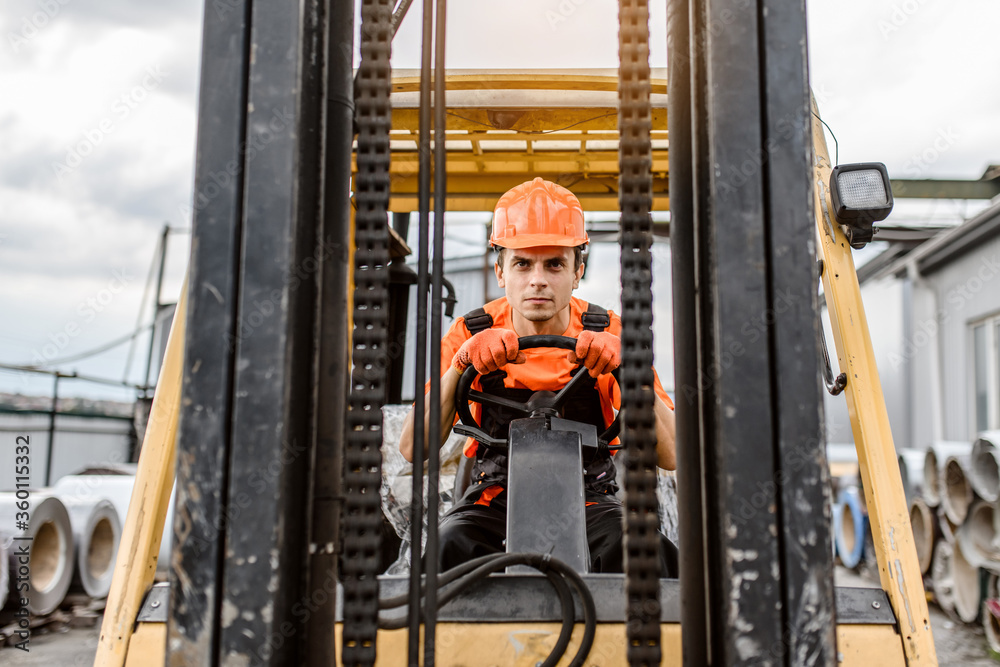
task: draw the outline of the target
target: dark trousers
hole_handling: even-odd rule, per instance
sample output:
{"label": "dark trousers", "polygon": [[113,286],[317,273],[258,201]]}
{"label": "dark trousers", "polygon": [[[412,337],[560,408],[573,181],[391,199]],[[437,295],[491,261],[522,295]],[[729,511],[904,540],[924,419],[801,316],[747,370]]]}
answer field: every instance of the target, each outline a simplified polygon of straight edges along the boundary
{"label": "dark trousers", "polygon": [[[488,505],[476,504],[481,494],[471,488],[469,492],[445,514],[441,521],[439,531],[439,571],[444,571],[474,558],[505,551],[507,496],[506,490],[494,498]],[[585,500],[588,504],[585,508],[586,527],[591,561],[591,572],[618,573],[623,572],[623,506],[615,496],[587,492]],[[673,544],[661,535],[661,576],[677,577],[677,551]]]}

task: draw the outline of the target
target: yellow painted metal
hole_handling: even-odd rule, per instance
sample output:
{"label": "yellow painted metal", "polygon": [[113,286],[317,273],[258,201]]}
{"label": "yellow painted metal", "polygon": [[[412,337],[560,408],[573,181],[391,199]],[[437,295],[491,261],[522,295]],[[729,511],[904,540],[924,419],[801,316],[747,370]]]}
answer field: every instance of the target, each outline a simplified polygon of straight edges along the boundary
{"label": "yellow painted metal", "polygon": [[[464,211],[474,212],[491,211],[495,207],[496,203],[505,190],[491,192],[462,194],[449,194],[446,200],[447,204],[447,210],[451,212]],[[584,195],[578,196],[584,211],[619,211],[617,191],[603,195]],[[390,202],[390,211],[395,212],[414,212],[418,210],[417,194],[398,193],[392,195]],[[654,195],[652,211],[664,211],[669,210],[669,199],[665,192],[663,195]]]}
{"label": "yellow painted metal", "polygon": [[[469,151],[449,151],[446,158],[446,164],[449,176],[453,174],[474,173],[484,171],[492,173],[515,173],[524,172],[528,163],[533,163],[540,169],[555,171],[585,173],[589,171],[618,174],[618,154],[616,150],[584,151],[575,148],[571,150],[537,150],[533,151],[485,150],[481,156]],[[393,153],[390,173],[410,173],[418,166],[419,154],[415,151],[397,151]],[[669,170],[668,155],[666,149],[652,153],[652,173],[666,174]],[[352,164],[352,169],[356,170],[356,164]]]}
{"label": "yellow painted metal", "polygon": [[[518,173],[473,175],[465,174],[449,176],[449,190],[447,201],[449,211],[492,211],[499,197],[509,189],[533,176],[537,176],[558,182],[565,181],[564,177],[567,172],[550,172],[543,169]],[[581,201],[584,211],[618,211],[617,175],[600,175],[589,178],[581,178],[566,182]],[[408,174],[397,171],[391,175],[390,211],[417,211],[418,179],[416,173]],[[654,210],[663,211],[669,209],[668,183],[666,177],[658,176],[653,179]]]}
{"label": "yellow painted metal", "polygon": [[837,625],[837,634],[838,667],[887,667],[905,664],[905,658],[902,639],[894,627],[890,625]]}
{"label": "yellow painted metal", "polygon": [[[612,107],[561,107],[557,108],[527,108],[504,110],[465,108],[448,111],[446,115],[446,131],[462,130],[467,132],[478,131],[506,130],[523,133],[538,133],[565,130],[584,131],[617,131],[617,109]],[[414,108],[401,108],[392,110],[392,130],[417,132],[419,128],[419,111]],[[665,130],[667,126],[667,109],[655,108],[652,112],[653,130]]]}
{"label": "yellow painted metal", "polygon": [[[449,623],[437,624],[436,647],[437,663],[454,667],[534,667],[548,656],[559,635],[560,625],[556,623]],[[845,625],[837,626],[838,653],[842,654],[837,667],[862,667],[900,665],[904,660],[901,637],[892,625]],[[585,664],[606,667],[627,667],[625,624],[603,623],[598,625],[593,648]],[[376,667],[392,667],[405,664],[408,645],[407,630],[379,631]],[[661,627],[661,643],[664,665],[681,665],[681,625],[676,623],[663,623]],[[566,653],[558,664],[562,667],[569,664],[582,636],[583,626],[578,623]],[[338,655],[342,655],[341,650],[342,624],[337,624],[335,631]]]}
{"label": "yellow painted metal", "polygon": [[183,349],[186,315],[187,279],[185,279],[171,328],[140,455],[135,482],[117,554],[113,578],[103,619],[94,667],[120,667],[124,665],[137,616],[144,597],[152,586],[165,519],[174,480],[176,438],[181,399]]}
{"label": "yellow painted metal", "polygon": [[927,605],[895,449],[850,246],[843,232],[834,221],[828,186],[832,168],[816,106],[814,101],[813,137],[815,150],[815,183],[816,222],[821,257],[824,261],[823,284],[841,371],[847,374],[848,382],[844,392],[857,451],[879,569],[881,586],[887,592],[898,622],[908,666],[937,664]]}
{"label": "yellow painted metal", "polygon": [[[436,644],[436,663],[453,667],[534,667],[546,658],[557,641],[562,625],[558,623],[447,623],[437,623]],[[598,624],[592,649],[585,664],[606,667],[627,667],[626,650],[626,632],[624,624]],[[376,667],[395,667],[406,664],[408,641],[407,629],[378,632]],[[663,665],[680,664],[681,646],[680,624],[661,624],[661,645],[664,657]],[[566,652],[557,665],[563,667],[569,665],[583,634],[583,624],[577,624]],[[342,624],[337,623],[335,630],[338,656],[342,655]]]}
{"label": "yellow painted metal", "polygon": [[[530,90],[559,90],[602,91],[617,92],[617,76],[585,70],[570,74],[556,70],[531,70],[500,72],[494,71],[465,71],[446,72],[445,85],[447,90]],[[406,73],[393,79],[393,92],[415,92],[419,90],[420,79],[419,75]],[[654,94],[667,94],[667,81],[661,78],[652,78],[650,91]]]}
{"label": "yellow painted metal", "polygon": [[153,623],[139,623],[136,628],[129,643],[127,659],[124,667],[146,667],[164,665],[166,657],[167,623],[155,622]]}
{"label": "yellow painted metal", "polygon": [[[452,211],[492,211],[498,198],[512,186],[538,176],[567,186],[577,194],[586,211],[618,211],[617,194],[618,160],[617,104],[613,96],[592,106],[564,106],[546,104],[546,93],[573,91],[607,93],[617,90],[617,74],[613,71],[583,70],[576,72],[538,70],[515,72],[449,72],[446,77],[447,89],[459,91],[485,91],[524,90],[537,91],[538,106],[499,108],[490,105],[449,108],[446,113],[448,190],[448,209]],[[392,110],[390,211],[417,211],[417,194],[419,109],[403,105]],[[669,209],[667,175],[669,171],[667,109],[660,107],[652,109],[653,171],[654,211]],[[420,77],[399,72],[393,80],[393,92],[409,94],[418,90]],[[665,78],[653,79],[653,93],[666,93]]]}

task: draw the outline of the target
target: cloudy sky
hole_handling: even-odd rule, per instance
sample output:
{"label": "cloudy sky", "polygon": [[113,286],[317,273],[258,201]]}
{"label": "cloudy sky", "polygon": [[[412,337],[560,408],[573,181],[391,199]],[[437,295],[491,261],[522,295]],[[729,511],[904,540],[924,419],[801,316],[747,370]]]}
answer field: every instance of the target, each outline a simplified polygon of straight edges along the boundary
{"label": "cloudy sky", "polygon": [[[149,310],[139,312],[148,274],[164,224],[172,226],[163,298],[176,300],[186,264],[195,143],[202,3],[194,0],[140,3],[124,0],[5,0],[0,22],[0,244],[0,364],[56,363],[124,336],[150,320]],[[989,163],[1000,163],[1000,51],[992,46],[1000,16],[1000,3],[984,0],[949,3],[921,0],[813,0],[809,2],[811,75],[823,115],[839,139],[841,162],[883,160],[894,177],[978,179]],[[471,68],[588,68],[616,66],[616,4],[607,0],[521,0],[503,3],[461,0],[449,6],[448,66]],[[900,202],[891,221],[902,223],[954,222],[976,210],[977,204],[944,201],[933,203]],[[60,369],[119,380],[126,378],[130,346],[122,345],[94,358],[57,364]],[[417,67],[419,57],[418,2],[393,45],[395,67]],[[51,379],[0,370],[0,392],[50,393]],[[661,1],[653,9],[653,66],[665,66],[665,10]],[[130,399],[132,392],[66,380],[59,393]],[[137,382],[145,368],[146,342],[139,337],[127,379]]]}

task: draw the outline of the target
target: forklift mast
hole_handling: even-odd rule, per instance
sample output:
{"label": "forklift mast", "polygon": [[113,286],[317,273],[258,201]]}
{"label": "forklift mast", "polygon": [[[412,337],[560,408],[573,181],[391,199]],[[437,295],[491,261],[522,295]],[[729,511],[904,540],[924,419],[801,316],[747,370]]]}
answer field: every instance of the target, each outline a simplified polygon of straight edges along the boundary
{"label": "forklift mast", "polygon": [[[191,265],[160,377],[94,665],[324,665],[473,664],[504,652],[517,631],[539,636],[522,657],[534,664],[585,664],[549,652],[557,641],[603,665],[804,665],[937,664],[908,515],[848,240],[831,207],[829,157],[807,80],[805,4],[767,0],[667,0],[669,76],[665,82],[650,70],[647,2],[621,0],[618,72],[449,72],[443,67],[447,0],[424,0],[422,70],[392,75],[391,40],[411,0],[361,0],[360,69],[353,71],[355,5],[345,0],[309,0],[295,4],[226,0],[205,5]],[[412,568],[409,577],[379,577],[382,406],[401,386],[387,331],[402,336],[391,302],[394,246],[388,214],[418,212],[417,272],[395,280],[417,284],[415,471],[423,469],[423,381],[430,375],[430,442],[440,442],[439,385],[445,210],[489,210],[505,189],[539,175],[570,187],[588,210],[619,210],[622,257],[622,444],[629,450],[625,472],[626,574],[576,579],[556,566],[546,575],[560,593],[562,616],[538,597],[537,576],[493,575],[468,592],[447,589],[432,557],[420,562],[423,475],[414,475]],[[817,259],[834,330],[877,552],[882,589],[837,589],[833,581],[829,479],[823,429]],[[669,209],[673,265],[680,579],[660,580],[654,568],[657,518],[652,379],[652,211]],[[436,446],[428,448],[427,552],[436,551],[439,460]],[[160,533],[174,530],[169,584],[151,586]],[[390,630],[378,610],[397,594],[408,610],[404,623]],[[501,598],[529,614],[483,617],[482,610]],[[176,466],[177,494],[174,526],[162,525]],[[575,588],[587,624],[578,630],[568,585]],[[439,139],[446,131],[469,144],[458,149]],[[528,554],[523,562],[548,568],[546,557]]]}

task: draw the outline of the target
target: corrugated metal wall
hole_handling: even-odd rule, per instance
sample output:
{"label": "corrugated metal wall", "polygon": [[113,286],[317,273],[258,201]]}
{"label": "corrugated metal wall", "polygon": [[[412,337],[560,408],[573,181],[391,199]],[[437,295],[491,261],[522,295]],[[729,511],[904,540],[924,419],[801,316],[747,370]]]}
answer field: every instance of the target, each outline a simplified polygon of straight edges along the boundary
{"label": "corrugated metal wall", "polygon": [[[63,476],[92,465],[127,462],[133,440],[131,419],[58,415],[56,419],[50,482],[54,482]],[[30,482],[35,489],[45,486],[49,455],[49,415],[42,413],[0,413],[0,491],[15,490],[15,449],[18,436],[27,436],[30,446]]]}
{"label": "corrugated metal wall", "polygon": [[[924,448],[936,439],[971,441],[976,434],[973,422],[971,323],[1000,313],[1000,237],[987,243],[929,275],[892,278],[868,281],[862,287],[862,295],[896,448],[909,447]],[[825,402],[829,442],[853,442],[844,398],[827,396]],[[831,355],[835,353],[828,317],[824,309],[824,325]]]}
{"label": "corrugated metal wall", "polygon": [[944,437],[951,440],[970,441],[974,435],[972,403],[972,359],[970,323],[988,316],[1000,313],[1000,238],[996,238],[927,277],[936,291],[941,322],[940,327]]}

